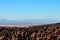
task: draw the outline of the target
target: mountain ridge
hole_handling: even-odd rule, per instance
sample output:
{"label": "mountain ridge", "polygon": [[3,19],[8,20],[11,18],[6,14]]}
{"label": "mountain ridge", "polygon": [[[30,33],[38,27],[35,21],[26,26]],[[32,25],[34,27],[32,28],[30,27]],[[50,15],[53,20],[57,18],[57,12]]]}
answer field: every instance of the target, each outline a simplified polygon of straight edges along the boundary
{"label": "mountain ridge", "polygon": [[0,24],[44,24],[55,23],[59,23],[60,21],[60,20],[56,20],[50,19],[35,19],[23,20],[10,20],[4,19],[0,19]]}

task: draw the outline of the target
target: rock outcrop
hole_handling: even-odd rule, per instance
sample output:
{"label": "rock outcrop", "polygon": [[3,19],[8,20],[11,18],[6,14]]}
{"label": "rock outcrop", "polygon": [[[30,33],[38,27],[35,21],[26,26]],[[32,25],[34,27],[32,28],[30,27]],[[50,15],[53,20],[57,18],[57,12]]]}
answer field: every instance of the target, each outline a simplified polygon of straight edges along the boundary
{"label": "rock outcrop", "polygon": [[23,28],[19,27],[0,27],[0,40],[60,40],[60,23],[56,23],[58,24],[54,24],[42,25],[31,26],[27,28],[25,27],[21,27]]}

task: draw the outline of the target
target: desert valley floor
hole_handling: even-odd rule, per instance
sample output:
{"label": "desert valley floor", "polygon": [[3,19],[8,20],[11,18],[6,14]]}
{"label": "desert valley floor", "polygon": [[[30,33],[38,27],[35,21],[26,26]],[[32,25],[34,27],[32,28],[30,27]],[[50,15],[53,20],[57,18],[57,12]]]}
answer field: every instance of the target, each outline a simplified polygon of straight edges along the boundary
{"label": "desert valley floor", "polygon": [[0,26],[0,40],[60,40],[60,23],[56,23],[54,24],[50,24],[42,25],[38,25],[26,27],[19,27],[15,26],[17,27],[11,27],[13,26],[9,27],[10,26],[6,27]]}

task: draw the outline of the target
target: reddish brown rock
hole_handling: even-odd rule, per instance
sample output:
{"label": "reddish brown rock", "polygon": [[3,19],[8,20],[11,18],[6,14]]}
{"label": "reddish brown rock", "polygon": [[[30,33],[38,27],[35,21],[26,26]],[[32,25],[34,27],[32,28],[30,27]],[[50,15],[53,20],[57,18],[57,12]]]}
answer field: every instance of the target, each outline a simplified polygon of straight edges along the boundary
{"label": "reddish brown rock", "polygon": [[0,40],[60,40],[60,23],[56,23],[58,24],[54,24],[42,25],[38,25],[32,26],[25,28],[27,27],[21,27],[23,28],[19,27],[1,27],[0,25]]}

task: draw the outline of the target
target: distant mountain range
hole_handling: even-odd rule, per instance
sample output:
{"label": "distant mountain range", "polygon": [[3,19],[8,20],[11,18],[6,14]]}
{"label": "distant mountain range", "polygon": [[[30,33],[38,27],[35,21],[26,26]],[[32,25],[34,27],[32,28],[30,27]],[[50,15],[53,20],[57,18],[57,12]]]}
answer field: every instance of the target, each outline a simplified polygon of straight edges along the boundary
{"label": "distant mountain range", "polygon": [[34,20],[36,19],[30,20],[32,19],[26,20],[12,20],[0,19],[0,24],[44,24],[55,23],[59,23],[60,21],[60,20],[58,20],[46,19],[42,20],[44,19],[38,20]]}

